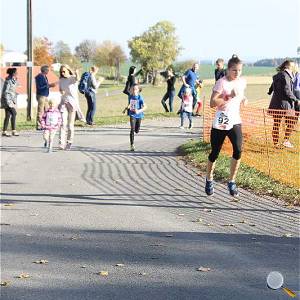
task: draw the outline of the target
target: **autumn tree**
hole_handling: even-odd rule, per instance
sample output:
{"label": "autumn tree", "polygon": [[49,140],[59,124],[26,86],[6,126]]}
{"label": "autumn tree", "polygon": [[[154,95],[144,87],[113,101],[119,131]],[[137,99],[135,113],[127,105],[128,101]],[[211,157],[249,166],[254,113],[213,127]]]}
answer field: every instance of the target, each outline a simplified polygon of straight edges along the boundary
{"label": "autumn tree", "polygon": [[97,46],[97,42],[93,40],[91,40],[85,39],[87,40],[83,40],[79,45],[75,47],[75,54],[81,61],[82,62],[87,62],[87,63],[93,60],[96,50]]}
{"label": "autumn tree", "polygon": [[133,37],[128,43],[129,48],[131,56],[133,61],[140,64],[147,72],[151,72],[153,75],[153,85],[156,79],[157,71],[165,68],[173,63],[180,52],[181,48],[180,48],[178,39],[175,33],[175,27],[171,22],[167,21],[161,21],[151,27],[141,35]]}
{"label": "autumn tree", "polygon": [[126,60],[126,56],[121,46],[111,41],[105,41],[99,45],[96,50],[95,55],[93,60],[94,64],[100,67],[102,66],[106,66],[110,67],[111,73],[115,73],[114,77],[115,75],[116,80],[119,80],[120,76],[120,64],[124,62]]}
{"label": "autumn tree", "polygon": [[33,49],[34,65],[36,65],[40,66],[45,64],[50,66],[53,62],[54,58],[52,52],[53,54],[52,43],[45,37],[35,37],[33,41]]}
{"label": "autumn tree", "polygon": [[54,56],[55,62],[65,64],[69,64],[72,57],[73,56],[70,48],[68,44],[67,44],[61,40],[57,42],[54,47]]}

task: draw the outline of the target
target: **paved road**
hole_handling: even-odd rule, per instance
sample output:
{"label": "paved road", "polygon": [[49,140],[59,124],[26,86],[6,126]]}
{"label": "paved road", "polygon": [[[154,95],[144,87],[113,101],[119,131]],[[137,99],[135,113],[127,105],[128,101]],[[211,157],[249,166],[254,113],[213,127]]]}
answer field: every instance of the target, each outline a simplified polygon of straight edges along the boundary
{"label": "paved road", "polygon": [[[277,270],[284,274],[286,286],[299,292],[299,210],[287,208],[279,201],[259,197],[242,189],[239,202],[233,202],[223,184],[218,184],[214,197],[207,197],[203,191],[204,178],[177,156],[175,150],[181,144],[192,138],[198,138],[199,127],[194,128],[192,132],[180,131],[177,120],[145,121],[141,134],[136,139],[137,152],[128,152],[128,126],[111,126],[88,130],[77,130],[74,148],[69,152],[45,153],[42,144],[41,134],[37,132],[25,132],[19,137],[2,139],[1,270],[1,281],[10,281],[10,285],[1,289],[1,300],[29,299],[33,300],[60,299],[219,299],[289,299],[282,291],[273,291],[266,288],[266,276],[270,271]],[[25,279],[15,278],[22,273],[27,273],[32,277]],[[211,268],[207,273],[195,270],[201,266]],[[34,264],[39,260],[47,260],[49,264]],[[108,276],[97,275],[101,271],[108,271]]]}

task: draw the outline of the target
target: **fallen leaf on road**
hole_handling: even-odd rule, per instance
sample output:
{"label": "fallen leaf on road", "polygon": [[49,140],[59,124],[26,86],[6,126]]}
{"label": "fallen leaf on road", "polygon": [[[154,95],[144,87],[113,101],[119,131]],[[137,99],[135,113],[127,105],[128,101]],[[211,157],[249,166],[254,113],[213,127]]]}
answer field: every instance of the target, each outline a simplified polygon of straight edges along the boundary
{"label": "fallen leaf on road", "polygon": [[6,287],[6,286],[10,285],[10,281],[1,281],[0,284],[0,286]]}
{"label": "fallen leaf on road", "polygon": [[237,223],[239,223],[243,224],[247,223],[246,220],[242,220]]}
{"label": "fallen leaf on road", "polygon": [[38,216],[38,214],[36,213],[31,213],[30,216]]}
{"label": "fallen leaf on road", "polygon": [[114,266],[119,267],[124,267],[125,265],[121,263],[118,263]]}
{"label": "fallen leaf on road", "polygon": [[86,266],[84,265],[82,265],[81,268],[86,268]]}
{"label": "fallen leaf on road", "polygon": [[184,216],[186,214],[180,213],[179,212],[178,216]]}
{"label": "fallen leaf on road", "polygon": [[108,276],[108,271],[100,271],[98,274],[98,275],[103,276]]}
{"label": "fallen leaf on road", "polygon": [[26,236],[31,237],[33,235],[29,234],[26,234]]}
{"label": "fallen leaf on road", "polygon": [[212,212],[212,209],[205,209],[207,208],[203,209],[204,212]]}
{"label": "fallen leaf on road", "polygon": [[182,191],[182,189],[176,188],[175,191]]}
{"label": "fallen leaf on road", "polygon": [[232,223],[228,224],[224,224],[221,226],[227,227],[225,226],[230,227],[234,227],[236,225]]}
{"label": "fallen leaf on road", "polygon": [[291,233],[287,233],[282,235],[284,237],[292,237],[292,234]]}
{"label": "fallen leaf on road", "polygon": [[212,270],[208,267],[204,267],[202,266],[198,268],[197,267],[197,271],[204,272],[208,272]]}
{"label": "fallen leaf on road", "polygon": [[36,264],[48,264],[48,261],[46,260],[39,260],[37,261],[33,262]]}
{"label": "fallen leaf on road", "polygon": [[147,273],[141,272],[139,274],[140,276],[144,276],[148,274]]}
{"label": "fallen leaf on road", "polygon": [[213,224],[211,223],[206,223],[203,225],[208,226],[213,226]]}
{"label": "fallen leaf on road", "polygon": [[9,207],[11,206],[13,206],[15,205],[11,203],[7,203],[3,205]]}
{"label": "fallen leaf on road", "polygon": [[166,234],[165,237],[173,237],[173,234]]}
{"label": "fallen leaf on road", "polygon": [[255,224],[249,224],[249,226],[254,227],[257,225]]}
{"label": "fallen leaf on road", "polygon": [[21,273],[21,274],[16,277],[22,279],[30,278],[30,275],[27,273]]}
{"label": "fallen leaf on road", "polygon": [[72,240],[77,240],[79,238],[75,236],[73,236],[69,239]]}
{"label": "fallen leaf on road", "polygon": [[1,226],[8,226],[12,224],[6,223],[0,223]]}
{"label": "fallen leaf on road", "polygon": [[192,222],[201,223],[204,221],[200,218],[196,218],[198,219],[192,221]]}
{"label": "fallen leaf on road", "polygon": [[236,203],[240,201],[239,199],[235,198],[229,201],[232,202],[236,202]]}

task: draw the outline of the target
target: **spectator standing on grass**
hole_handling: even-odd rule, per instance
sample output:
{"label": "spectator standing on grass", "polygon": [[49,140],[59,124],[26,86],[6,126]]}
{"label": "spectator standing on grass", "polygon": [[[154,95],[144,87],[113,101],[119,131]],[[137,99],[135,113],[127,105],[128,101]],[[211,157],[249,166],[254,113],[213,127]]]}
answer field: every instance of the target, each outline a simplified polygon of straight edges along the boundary
{"label": "spectator standing on grass", "polygon": [[78,86],[79,74],[78,70],[74,71],[67,65],[61,65],[60,70],[59,89],[61,93],[61,101],[59,105],[59,109],[62,115],[62,125],[60,126],[59,145],[59,149],[64,150],[70,150],[73,142],[74,136],[74,125],[75,121],[76,113],[81,112],[79,107],[78,92],[77,94]]}
{"label": "spectator standing on grass", "polygon": [[194,63],[191,69],[187,70],[182,77],[183,84],[179,91],[178,96],[181,99],[181,101],[185,90],[185,88],[190,88],[192,92],[193,100],[193,110],[197,102],[197,98],[196,85],[197,84],[201,86],[202,85],[202,81],[198,78],[197,72],[199,68],[199,64],[198,63]]}
{"label": "spectator standing on grass", "polygon": [[138,83],[136,78],[142,71],[142,69],[140,70],[136,73],[135,72],[136,67],[135,66],[131,66],[129,69],[129,73],[127,79],[125,87],[123,91],[123,93],[127,95],[129,99],[130,95],[132,86]]}
{"label": "spectator standing on grass", "polygon": [[208,158],[207,170],[205,188],[206,195],[212,195],[214,192],[214,188],[213,175],[217,159],[226,136],[228,136],[233,148],[233,152],[230,169],[230,177],[228,183],[228,189],[231,196],[238,196],[238,191],[235,180],[239,167],[241,159],[242,147],[242,132],[240,112],[240,106],[247,103],[244,93],[246,87],[246,83],[245,79],[241,78],[242,68],[242,61],[234,54],[228,62],[227,74],[216,82],[210,101],[210,107],[216,107],[216,112],[211,131],[210,142],[211,140],[211,151]]}
{"label": "spectator standing on grass", "polygon": [[[165,95],[163,97],[161,101],[162,105],[165,110],[165,112],[173,112],[173,102],[175,94],[175,86],[176,78],[172,70],[173,69],[168,69],[167,72],[167,91]],[[166,102],[169,98],[169,110],[168,108]]]}
{"label": "spectator standing on grass", "polygon": [[224,67],[224,60],[222,58],[218,58],[216,61],[215,78],[215,82],[219,81],[218,80],[226,75],[226,71]]}
{"label": "spectator standing on grass", "polygon": [[131,92],[129,97],[128,104],[124,110],[123,113],[127,112],[130,118],[130,149],[131,151],[135,151],[134,139],[135,135],[139,133],[141,125],[141,122],[144,117],[144,112],[146,109],[146,105],[143,98],[140,94],[141,89],[139,85],[138,84],[134,84],[131,88]]}
{"label": "spectator standing on grass", "polygon": [[17,68],[8,68],[6,73],[8,74],[8,75],[5,80],[3,85],[1,97],[1,108],[5,108],[5,115],[2,133],[2,136],[9,137],[12,135],[7,132],[9,121],[11,121],[11,125],[12,133],[13,136],[19,136],[19,134],[16,130],[16,120],[17,110],[16,112],[17,104],[17,94],[16,89],[18,85],[17,78]]}
{"label": "spectator standing on grass", "polygon": [[48,103],[49,89],[53,87],[55,87],[56,83],[49,83],[48,80],[47,75],[49,72],[49,66],[44,64],[41,68],[41,72],[35,77],[36,89],[36,97],[38,104],[37,111],[36,128],[37,130],[41,130],[41,119],[44,113],[48,108]]}
{"label": "spectator standing on grass", "polygon": [[268,93],[269,94],[273,93],[269,107],[269,114],[273,116],[273,125],[272,134],[273,142],[275,147],[280,147],[279,140],[279,131],[282,120],[284,118],[285,125],[285,129],[284,140],[282,145],[287,148],[292,148],[294,147],[289,140],[295,125],[295,108],[297,108],[299,101],[294,93],[294,77],[293,72],[295,68],[295,62],[292,60],[285,60],[277,69],[278,73],[273,76],[273,81]]}
{"label": "spectator standing on grass", "polygon": [[96,110],[96,99],[97,89],[98,89],[100,85],[100,81],[97,81],[95,77],[99,69],[95,66],[90,67],[90,76],[88,77],[87,84],[87,90],[85,93],[85,97],[87,101],[87,107],[86,121],[87,125],[94,125],[94,117]]}

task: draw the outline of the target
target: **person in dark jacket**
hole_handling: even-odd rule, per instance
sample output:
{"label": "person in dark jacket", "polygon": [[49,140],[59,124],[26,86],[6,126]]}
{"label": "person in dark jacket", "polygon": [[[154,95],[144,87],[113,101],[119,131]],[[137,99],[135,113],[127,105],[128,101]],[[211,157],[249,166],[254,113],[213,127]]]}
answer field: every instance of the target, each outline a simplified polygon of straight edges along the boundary
{"label": "person in dark jacket", "polygon": [[142,71],[142,69],[135,73],[136,66],[131,66],[129,69],[129,73],[127,79],[125,87],[123,91],[123,93],[127,95],[129,99],[130,95],[131,87],[136,84],[137,84],[137,80],[136,78]]}
{"label": "person in dark jacket", "polygon": [[[175,84],[176,78],[174,74],[173,73],[172,69],[168,69],[166,74],[167,84],[167,91],[165,95],[163,97],[161,101],[162,105],[165,110],[165,112],[173,112],[173,102],[175,94]],[[169,110],[166,104],[167,99],[169,99]]]}
{"label": "person in dark jacket", "polygon": [[11,125],[12,133],[13,136],[17,136],[19,135],[16,130],[16,119],[17,111],[16,113],[17,101],[17,94],[16,89],[18,84],[17,79],[17,68],[8,68],[7,71],[8,76],[4,82],[2,90],[1,99],[1,108],[5,108],[5,115],[3,127],[2,136],[10,137],[12,135],[7,132],[9,121],[11,121]]}
{"label": "person in dark jacket", "polygon": [[38,104],[37,113],[36,128],[37,130],[41,130],[41,120],[44,113],[48,108],[48,101],[47,97],[49,96],[49,88],[55,87],[56,83],[50,83],[49,85],[47,75],[49,72],[49,66],[45,65],[44,64],[41,68],[41,72],[35,77],[36,89],[36,97]]}
{"label": "person in dark jacket", "polygon": [[215,78],[215,82],[216,82],[221,78],[225,76],[226,76],[226,71],[224,67],[224,60],[222,58],[218,58],[216,61]]}
{"label": "person in dark jacket", "polygon": [[280,146],[279,143],[279,131],[281,122],[284,117],[285,123],[285,134],[284,138],[283,145],[288,148],[293,148],[293,146],[289,140],[291,134],[293,130],[295,123],[295,107],[298,103],[299,99],[297,99],[293,92],[293,72],[295,65],[294,61],[290,60],[285,60],[277,69],[278,73],[273,76],[273,82],[269,90],[269,94],[273,93],[269,107],[269,112],[273,117],[274,122],[272,132],[273,142],[276,147]]}

